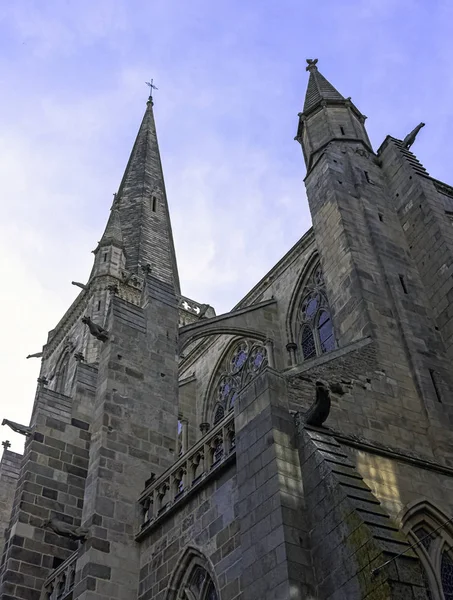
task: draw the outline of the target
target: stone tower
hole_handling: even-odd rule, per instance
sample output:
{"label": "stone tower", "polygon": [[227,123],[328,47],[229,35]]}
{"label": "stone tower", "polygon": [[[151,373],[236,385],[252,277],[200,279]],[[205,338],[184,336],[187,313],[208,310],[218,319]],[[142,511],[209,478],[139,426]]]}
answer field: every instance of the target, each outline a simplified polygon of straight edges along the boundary
{"label": "stone tower", "polygon": [[422,124],[402,140],[388,136],[376,153],[370,144],[362,112],[318,71],[317,60],[308,60],[308,86],[296,138],[301,144],[307,170],[305,181],[313,226],[228,314],[216,315],[212,307],[181,295],[151,97],[100,242],[96,246],[93,270],[82,291],[46,341],[30,425],[5,423],[26,436],[24,457],[5,450],[0,466],[0,514],[6,533],[1,570],[1,600],[299,600],[314,598],[321,600],[448,600],[453,597],[453,504],[450,491],[453,487],[453,384],[450,371],[453,334],[453,188],[431,177],[410,149]]}

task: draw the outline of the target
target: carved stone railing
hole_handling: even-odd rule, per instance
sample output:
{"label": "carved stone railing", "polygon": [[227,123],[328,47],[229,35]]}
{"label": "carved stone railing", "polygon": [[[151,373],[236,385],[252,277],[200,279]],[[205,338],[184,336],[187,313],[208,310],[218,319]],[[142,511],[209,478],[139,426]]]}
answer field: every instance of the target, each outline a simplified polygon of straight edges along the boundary
{"label": "carved stone railing", "polygon": [[49,575],[44,584],[41,596],[41,600],[70,600],[72,597],[72,592],[74,587],[76,563],[78,556],[78,551],[76,551],[71,555]]}
{"label": "carved stone railing", "polygon": [[174,506],[186,498],[209,478],[212,473],[231,460],[235,454],[235,441],[234,414],[232,410],[223,420],[218,423],[209,431],[190,449],[186,452],[166,471],[159,477],[148,485],[139,499],[142,514],[141,529],[137,535],[137,539],[153,524],[167,513]]}

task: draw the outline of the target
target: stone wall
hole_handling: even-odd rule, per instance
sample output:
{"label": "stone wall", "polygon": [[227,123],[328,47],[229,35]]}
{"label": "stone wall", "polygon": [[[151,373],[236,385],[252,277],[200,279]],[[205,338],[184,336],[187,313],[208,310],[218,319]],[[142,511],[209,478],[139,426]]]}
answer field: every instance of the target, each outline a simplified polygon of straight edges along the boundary
{"label": "stone wall", "polygon": [[[341,445],[326,430],[305,427],[299,423],[298,438],[308,523],[310,531],[311,553],[315,577],[314,595],[325,600],[375,600],[383,598],[414,600],[428,600],[422,575],[421,566],[405,537],[390,518],[361,477]],[[389,565],[381,568],[388,559],[392,561]]]}
{"label": "stone wall", "polygon": [[230,464],[204,486],[202,490],[188,498],[183,505],[179,504],[174,510],[161,517],[147,537],[141,541],[139,600],[164,600],[168,591],[178,584],[173,578],[178,565],[191,548],[195,548],[204,555],[210,565],[220,592],[222,600],[232,600],[239,597],[239,580],[242,570],[239,525],[236,512],[237,502],[236,467]]}
{"label": "stone wall", "polygon": [[[397,381],[382,369],[377,359],[375,344],[370,340],[363,340],[314,360],[304,366],[287,371],[286,376],[288,381],[290,404],[292,410],[306,409],[314,403],[315,397],[314,383],[319,379],[326,380],[331,386],[332,405],[328,423],[334,430],[347,434],[357,435],[372,442],[376,442],[411,452],[414,447],[414,435],[417,439],[417,452],[431,459],[435,457],[441,462],[448,464],[452,463],[452,458],[440,450],[439,443],[431,434],[430,425],[422,406],[413,402],[405,396],[409,393],[403,381]],[[452,449],[446,445],[446,450],[451,454]]]}
{"label": "stone wall", "polygon": [[[452,497],[453,483],[453,469],[444,467],[437,463],[420,460],[415,454],[405,456],[390,452],[388,448],[381,447],[373,448],[358,445],[348,448],[348,454],[366,483],[391,517],[398,523],[408,506],[417,501],[426,500],[438,507],[447,515],[453,514],[453,501]],[[343,447],[347,447],[348,441],[344,440]]]}
{"label": "stone wall", "polygon": [[5,448],[0,463],[0,558],[3,553],[5,533],[9,526],[13,503],[16,487],[19,476],[23,455],[11,451]]}
{"label": "stone wall", "polygon": [[9,527],[7,532],[2,579],[2,598],[27,598],[31,600],[39,600],[42,587],[46,576],[76,549],[77,542],[58,534],[45,521],[50,520],[76,526],[81,524],[84,490],[88,464],[88,452],[90,441],[89,424],[72,417],[72,402],[70,398],[41,387],[37,395],[31,435],[27,439]]}

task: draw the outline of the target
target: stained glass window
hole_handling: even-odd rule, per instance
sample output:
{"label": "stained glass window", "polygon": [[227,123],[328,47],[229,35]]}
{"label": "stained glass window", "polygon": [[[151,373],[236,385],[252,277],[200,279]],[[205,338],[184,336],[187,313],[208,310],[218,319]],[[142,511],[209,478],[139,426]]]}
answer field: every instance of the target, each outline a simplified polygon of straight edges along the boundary
{"label": "stained glass window", "polygon": [[306,285],[304,289],[305,293],[302,298],[297,316],[298,338],[297,343],[300,347],[302,359],[306,360],[330,351],[335,348],[335,340],[333,327],[324,287],[324,282],[321,270],[318,266],[313,273]]}
{"label": "stained glass window", "polygon": [[446,600],[453,600],[453,562],[449,554],[445,550],[442,554],[441,569],[441,577],[442,589]]}
{"label": "stained glass window", "polygon": [[305,325],[302,331],[301,342],[302,353],[304,359],[308,359],[316,356],[316,350],[314,338],[312,330],[308,325]]}
{"label": "stained glass window", "polygon": [[240,389],[258,374],[267,364],[267,355],[265,346],[260,342],[255,342],[248,340],[240,340],[233,348],[224,360],[224,367],[220,371],[220,376],[216,385],[216,393],[215,406],[213,412],[213,424],[217,423],[225,416],[226,412],[233,409]]}
{"label": "stained glass window", "polygon": [[321,348],[322,353],[328,352],[334,349],[334,339],[333,328],[330,316],[327,311],[322,311],[319,316],[318,323],[318,329],[319,337]]}
{"label": "stained glass window", "polygon": [[218,405],[215,412],[214,419],[214,424],[215,424],[222,420],[224,416],[225,412],[224,407],[220,405]]}
{"label": "stained glass window", "polygon": [[194,598],[194,600],[218,600],[218,595],[214,584],[208,572],[202,566],[196,566],[192,576],[190,579],[189,587],[190,591],[182,592],[182,596],[178,595],[178,598]]}
{"label": "stained glass window", "polygon": [[421,542],[421,546],[422,544],[428,552],[431,544],[432,538],[432,537],[426,527],[422,526],[418,528],[417,528],[414,532],[417,537]]}
{"label": "stained glass window", "polygon": [[453,600],[453,559],[449,552],[452,545],[447,531],[442,527],[436,526],[435,532],[432,528],[436,525],[437,518],[433,526],[423,521],[418,523],[412,531],[413,538],[419,541],[419,546],[414,546],[414,550],[418,553],[421,563],[423,580],[428,600]]}

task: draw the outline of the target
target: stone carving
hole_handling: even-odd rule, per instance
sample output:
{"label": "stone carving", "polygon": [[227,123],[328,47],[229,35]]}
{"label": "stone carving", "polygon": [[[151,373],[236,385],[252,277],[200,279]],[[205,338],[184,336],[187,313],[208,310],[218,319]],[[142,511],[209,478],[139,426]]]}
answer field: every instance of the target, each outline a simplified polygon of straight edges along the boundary
{"label": "stone carving", "polygon": [[113,295],[117,295],[119,292],[119,288],[117,284],[116,283],[112,283],[107,286],[107,288]]}
{"label": "stone carving", "polygon": [[85,360],[85,358],[82,352],[78,352],[74,354],[74,359],[78,362],[84,362]]}
{"label": "stone carving", "polygon": [[321,427],[328,417],[330,412],[331,404],[330,395],[330,391],[326,383],[320,380],[316,381],[316,399],[313,405],[308,409],[304,419],[306,424],[318,427]]}
{"label": "stone carving", "polygon": [[65,340],[64,345],[64,347],[68,349],[71,352],[75,351],[76,345],[73,339],[69,337]]}
{"label": "stone carving", "polygon": [[9,440],[6,440],[2,442],[2,445],[5,451],[9,449],[11,446],[11,444]]}
{"label": "stone carving", "polygon": [[88,289],[87,288],[87,285],[84,284],[79,282],[72,281],[71,284],[80,288],[84,290]]}
{"label": "stone carving", "polygon": [[407,149],[411,149],[410,148],[415,141],[417,135],[421,128],[425,127],[425,123],[422,122],[409,133],[404,139],[402,143],[403,147]]}
{"label": "stone carving", "polygon": [[[46,376],[42,376],[37,378],[37,383],[38,381],[39,386],[43,386],[44,387],[48,385],[49,381]],[[52,377],[53,379],[53,376]]]}
{"label": "stone carving", "polygon": [[80,527],[69,524],[54,518],[50,518],[52,519],[47,520],[42,523],[42,527],[54,531],[58,535],[69,538],[75,540],[84,541],[87,539],[89,532],[88,530]]}
{"label": "stone carving", "polygon": [[30,436],[31,434],[31,428],[9,420],[7,419],[3,419],[2,424],[2,425],[6,425],[12,429],[15,432],[25,436]]}
{"label": "stone carving", "polygon": [[93,322],[89,316],[82,317],[82,323],[87,325],[91,334],[99,340],[103,342],[107,341],[108,337],[108,331],[99,325]]}
{"label": "stone carving", "polygon": [[140,286],[140,280],[135,273],[132,272],[122,271],[121,275],[123,284],[127,285],[129,283],[135,287]]}
{"label": "stone carving", "polygon": [[148,274],[149,274],[152,272],[152,268],[150,264],[148,263],[144,265],[141,265],[141,269],[145,275]]}
{"label": "stone carving", "polygon": [[206,315],[207,310],[211,307],[210,306],[209,304],[202,304],[201,303],[200,308],[198,315],[199,319],[203,319],[207,318]]}
{"label": "stone carving", "polygon": [[43,356],[43,352],[42,351],[37,353],[31,354],[29,354],[26,358],[26,359],[35,358],[41,358]]}

